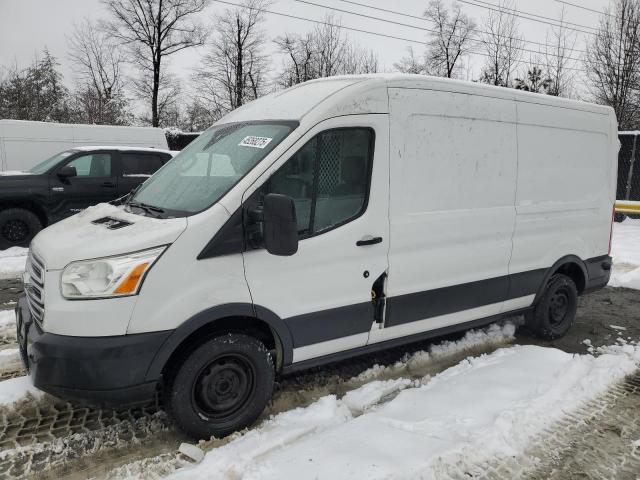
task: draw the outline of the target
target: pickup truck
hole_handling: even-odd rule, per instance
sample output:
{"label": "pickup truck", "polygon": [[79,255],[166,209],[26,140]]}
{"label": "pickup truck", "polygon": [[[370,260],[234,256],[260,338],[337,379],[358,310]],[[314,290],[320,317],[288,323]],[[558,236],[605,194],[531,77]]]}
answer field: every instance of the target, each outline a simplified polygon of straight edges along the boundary
{"label": "pickup truck", "polygon": [[174,156],[174,152],[152,148],[101,146],[89,146],[70,149],[59,153],[26,171],[9,171],[0,173],[0,250],[15,246],[28,246],[32,238],[43,228],[95,204],[114,200],[127,194],[137,187]]}

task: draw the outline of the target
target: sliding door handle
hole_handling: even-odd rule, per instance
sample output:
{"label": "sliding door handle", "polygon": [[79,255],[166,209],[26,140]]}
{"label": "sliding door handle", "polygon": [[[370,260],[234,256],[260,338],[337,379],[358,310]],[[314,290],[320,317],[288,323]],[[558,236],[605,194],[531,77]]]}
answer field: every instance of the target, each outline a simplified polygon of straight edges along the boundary
{"label": "sliding door handle", "polygon": [[360,240],[356,242],[356,246],[367,246],[382,243],[383,240],[382,237],[374,237],[366,239]]}

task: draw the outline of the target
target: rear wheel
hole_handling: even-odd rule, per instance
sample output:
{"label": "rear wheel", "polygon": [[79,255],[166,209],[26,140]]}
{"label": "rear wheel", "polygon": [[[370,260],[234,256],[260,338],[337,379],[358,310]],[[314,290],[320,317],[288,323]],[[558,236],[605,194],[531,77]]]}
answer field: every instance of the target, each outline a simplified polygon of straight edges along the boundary
{"label": "rear wheel", "polygon": [[28,210],[20,208],[9,208],[0,211],[0,249],[4,249],[15,246],[28,247],[30,242],[33,238],[42,228],[42,224],[39,218],[32,212]]}
{"label": "rear wheel", "polygon": [[221,437],[251,425],[260,415],[272,396],[275,373],[271,357],[264,345],[254,338],[240,334],[229,334],[206,341],[185,358],[170,380],[168,387],[168,402],[169,410],[178,427],[186,434],[197,439],[207,439],[212,436]]}
{"label": "rear wheel", "polygon": [[543,339],[551,340],[563,337],[574,322],[578,301],[578,292],[574,281],[568,276],[561,274],[555,274],[550,280],[543,294],[535,307],[534,311],[526,315],[526,325],[535,335]]}

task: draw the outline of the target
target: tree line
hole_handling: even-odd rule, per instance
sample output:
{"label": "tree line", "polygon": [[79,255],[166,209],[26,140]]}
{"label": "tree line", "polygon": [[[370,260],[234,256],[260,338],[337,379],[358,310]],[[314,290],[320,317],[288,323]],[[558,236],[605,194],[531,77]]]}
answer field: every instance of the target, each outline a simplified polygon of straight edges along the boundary
{"label": "tree line", "polygon": [[[0,74],[0,118],[95,124],[174,126],[190,132],[204,129],[231,110],[272,91],[317,78],[346,74],[375,73],[381,70],[376,53],[352,40],[335,14],[329,14],[307,33],[285,33],[269,40],[263,28],[270,0],[246,0],[215,15],[205,24],[201,18],[209,0],[102,0],[109,16],[97,22],[86,20],[76,25],[67,39],[67,55],[73,67],[75,83],[71,90],[65,87],[58,62],[46,49],[26,68],[11,67]],[[563,16],[550,26],[545,40],[532,49],[521,33],[514,0],[504,0],[478,23],[466,13],[458,2],[447,7],[442,0],[430,0],[422,16],[427,23],[425,45],[419,52],[411,48],[394,66],[393,71],[464,79],[543,94],[586,99],[614,107],[622,129],[638,128],[637,111],[640,107],[640,0],[617,0],[601,14],[598,30],[586,40],[586,50],[576,49],[579,32]],[[202,46],[201,59],[187,80],[180,81],[169,69],[171,59],[177,52]],[[143,114],[134,116],[132,100],[142,100],[146,106]],[[267,51],[270,44],[278,53],[276,62]],[[471,73],[472,65],[482,65],[479,74]],[[184,93],[185,81],[192,93]],[[576,85],[585,83],[586,90]]]}

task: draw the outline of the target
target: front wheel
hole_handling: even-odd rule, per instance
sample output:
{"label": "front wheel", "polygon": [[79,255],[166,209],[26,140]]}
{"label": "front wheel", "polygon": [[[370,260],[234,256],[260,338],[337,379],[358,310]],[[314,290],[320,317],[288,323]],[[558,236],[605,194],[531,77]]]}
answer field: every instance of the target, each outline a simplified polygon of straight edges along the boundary
{"label": "front wheel", "polygon": [[30,242],[33,238],[42,228],[42,224],[37,215],[28,210],[20,208],[8,208],[0,211],[0,249],[5,249],[15,246],[28,247]]}
{"label": "front wheel", "polygon": [[543,294],[532,312],[525,315],[526,326],[537,336],[543,339],[551,340],[563,337],[574,322],[578,301],[578,292],[575,282],[568,276],[561,274],[557,274],[551,277]]}
{"label": "front wheel", "polygon": [[208,439],[213,436],[222,437],[251,425],[260,415],[271,398],[275,374],[274,366],[270,355],[264,345],[255,338],[240,334],[230,334],[210,339],[199,346],[185,358],[170,380],[168,387],[168,404],[170,413],[178,427],[186,434],[197,439]]}

